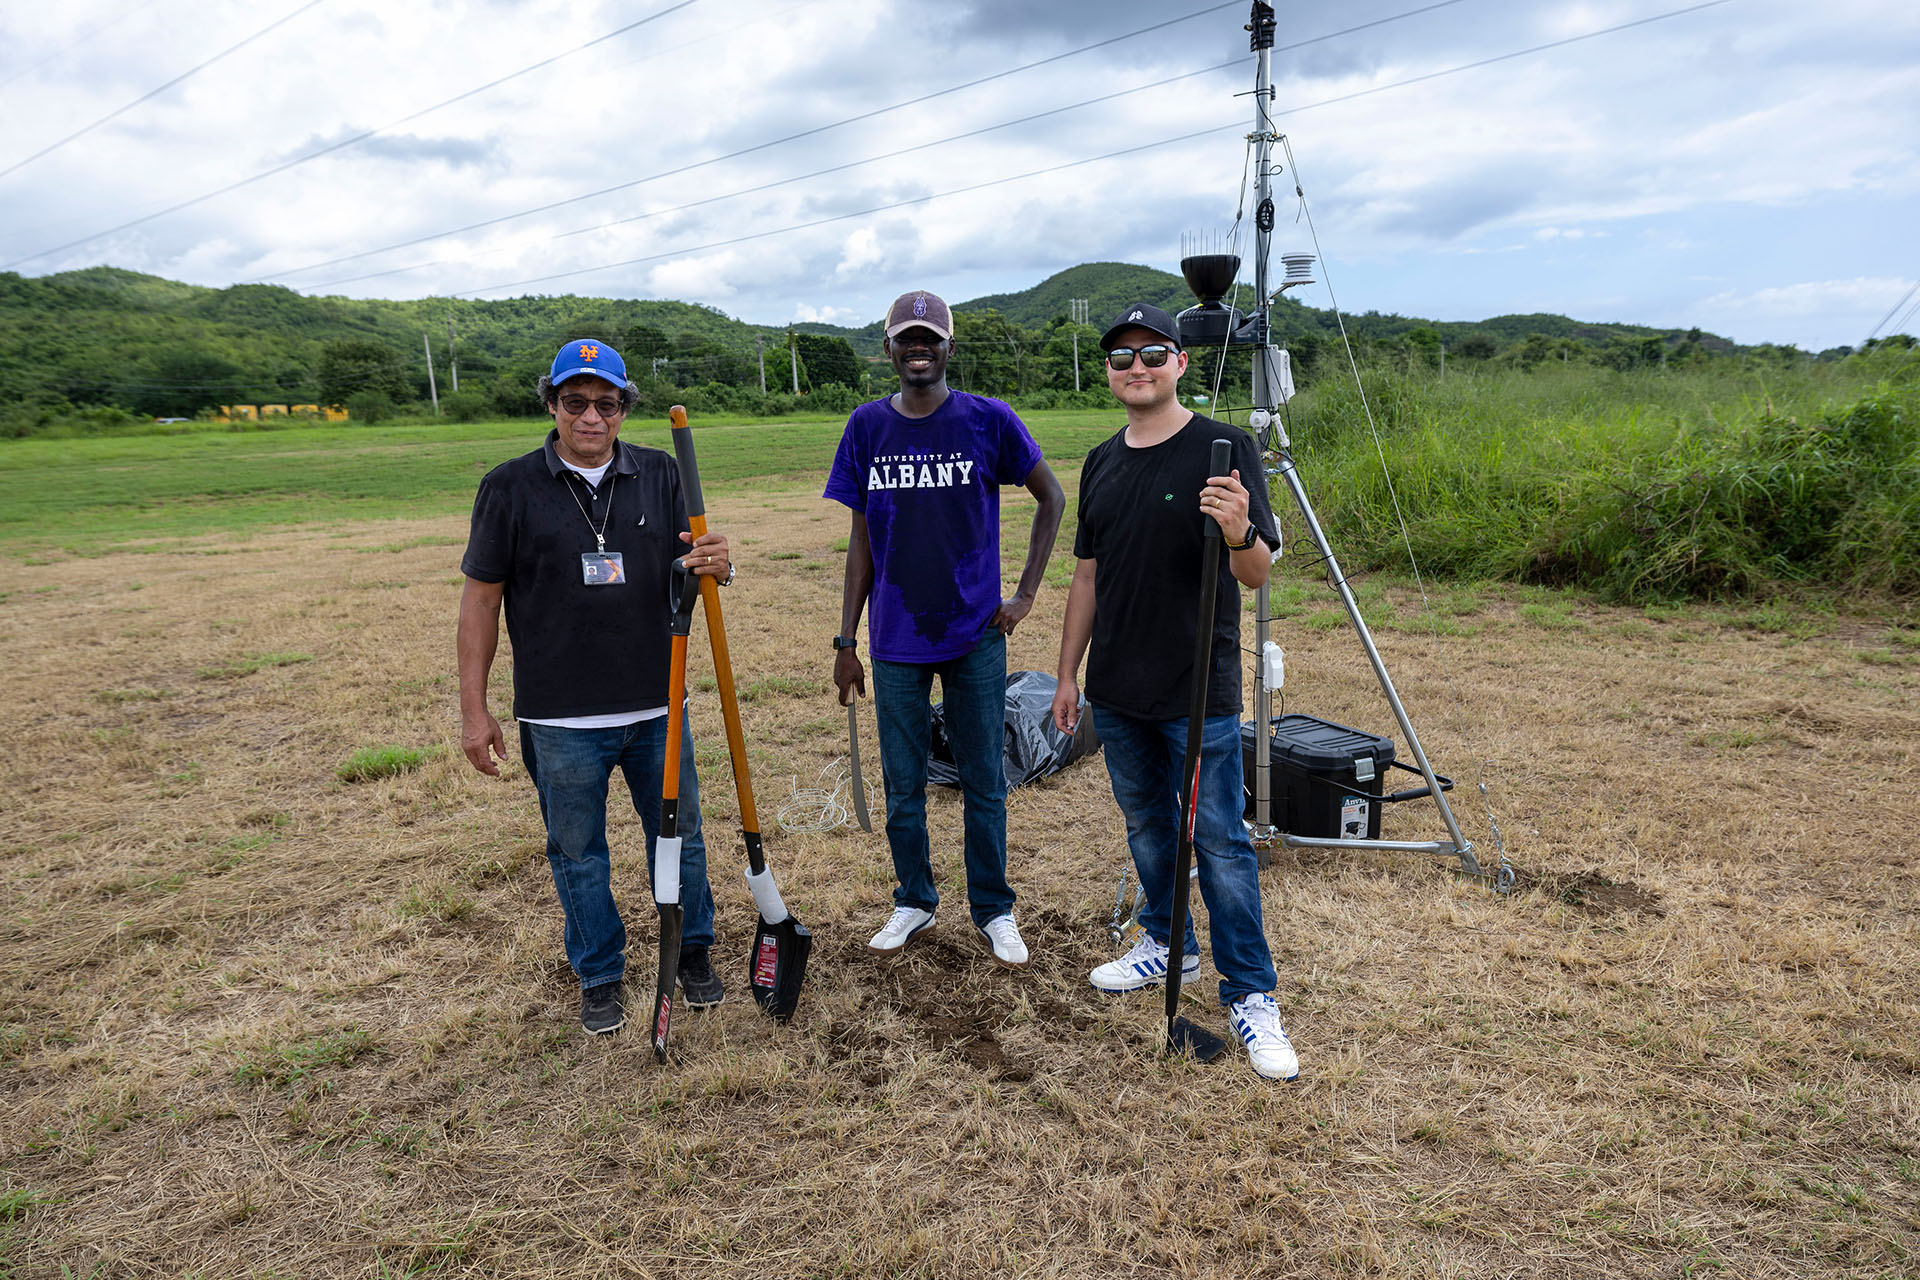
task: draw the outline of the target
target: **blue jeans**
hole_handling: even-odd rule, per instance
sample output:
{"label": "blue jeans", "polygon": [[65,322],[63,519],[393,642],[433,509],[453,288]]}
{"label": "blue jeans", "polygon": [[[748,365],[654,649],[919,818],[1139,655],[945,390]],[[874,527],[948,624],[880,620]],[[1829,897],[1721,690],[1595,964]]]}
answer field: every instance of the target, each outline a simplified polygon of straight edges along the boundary
{"label": "blue jeans", "polygon": [[[1200,892],[1209,912],[1214,964],[1222,977],[1218,993],[1224,1006],[1255,992],[1270,992],[1278,982],[1263,928],[1257,858],[1243,826],[1244,798],[1240,724],[1237,716],[1215,716],[1203,721],[1198,799],[1193,838]],[[1180,809],[1180,777],[1186,747],[1187,719],[1149,722],[1097,705],[1091,707],[1118,805],[1126,820],[1128,843],[1146,897],[1141,919],[1148,935],[1169,946]],[[1199,953],[1190,911],[1184,923],[1185,954]]]}
{"label": "blue jeans", "polygon": [[[623,979],[627,934],[612,895],[610,853],[606,838],[606,817],[611,771],[620,768],[644,830],[648,881],[651,885],[654,847],[659,828],[667,717],[662,716],[629,725],[602,729],[582,729],[520,723],[523,758],[536,787],[547,832],[547,855],[565,920],[565,948],[583,990]],[[713,902],[707,878],[691,728],[683,722],[676,822],[681,839],[681,902],[684,909],[682,947],[710,946],[713,941]]]}
{"label": "blue jeans", "polygon": [[926,825],[926,790],[931,732],[931,690],[936,674],[941,682],[945,730],[952,749],[963,794],[964,860],[971,918],[977,927],[1011,910],[1016,898],[1006,879],[1005,780],[1003,761],[1006,685],[1006,639],[998,630],[990,629],[969,653],[942,662],[922,664],[872,660],[873,689],[887,807],[887,833],[896,876],[895,905],[933,911],[938,902]]}

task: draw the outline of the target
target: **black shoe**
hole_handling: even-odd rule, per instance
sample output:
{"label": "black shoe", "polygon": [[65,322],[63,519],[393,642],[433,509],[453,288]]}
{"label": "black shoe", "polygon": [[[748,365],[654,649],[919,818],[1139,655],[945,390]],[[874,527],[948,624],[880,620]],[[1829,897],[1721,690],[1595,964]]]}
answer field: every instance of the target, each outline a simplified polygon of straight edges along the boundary
{"label": "black shoe", "polygon": [[581,1025],[589,1035],[606,1035],[617,1031],[624,1025],[625,1019],[621,983],[616,981],[583,990],[581,1002]]}
{"label": "black shoe", "polygon": [[711,1008],[723,1002],[724,986],[711,966],[708,947],[682,947],[678,963],[678,980],[687,1005],[691,1009]]}

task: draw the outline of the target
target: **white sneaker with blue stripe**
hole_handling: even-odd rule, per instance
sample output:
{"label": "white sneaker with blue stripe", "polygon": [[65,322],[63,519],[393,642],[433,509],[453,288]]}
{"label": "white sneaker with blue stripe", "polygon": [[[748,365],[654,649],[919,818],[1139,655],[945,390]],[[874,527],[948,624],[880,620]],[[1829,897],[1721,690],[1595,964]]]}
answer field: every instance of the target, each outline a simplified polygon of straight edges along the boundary
{"label": "white sneaker with blue stripe", "polygon": [[1287,1081],[1295,1080],[1300,1072],[1297,1055],[1283,1026],[1277,1004],[1267,993],[1253,993],[1230,1006],[1230,1025],[1247,1048],[1252,1069],[1262,1077]]}
{"label": "white sneaker with blue stripe", "polygon": [[[1118,959],[1101,965],[1091,972],[1089,980],[1096,989],[1113,995],[1162,985],[1167,975],[1170,948],[1144,935],[1127,953]],[[1200,960],[1197,954],[1189,953],[1182,957],[1182,984],[1197,977],[1200,969]]]}

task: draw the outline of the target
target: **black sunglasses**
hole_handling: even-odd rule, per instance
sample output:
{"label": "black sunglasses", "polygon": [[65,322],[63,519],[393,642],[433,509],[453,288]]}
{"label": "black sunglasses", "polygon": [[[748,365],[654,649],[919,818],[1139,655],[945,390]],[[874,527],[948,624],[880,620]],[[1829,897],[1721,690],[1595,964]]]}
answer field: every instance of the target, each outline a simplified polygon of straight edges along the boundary
{"label": "black sunglasses", "polygon": [[1157,368],[1165,365],[1177,349],[1163,344],[1153,344],[1136,348],[1117,348],[1106,352],[1106,360],[1109,366],[1116,371],[1125,371],[1131,367],[1137,354],[1144,367]]}
{"label": "black sunglasses", "polygon": [[584,414],[590,405],[596,410],[601,418],[610,419],[624,415],[625,410],[620,400],[612,398],[590,399],[583,396],[569,395],[558,398],[559,405],[570,415],[577,416]]}

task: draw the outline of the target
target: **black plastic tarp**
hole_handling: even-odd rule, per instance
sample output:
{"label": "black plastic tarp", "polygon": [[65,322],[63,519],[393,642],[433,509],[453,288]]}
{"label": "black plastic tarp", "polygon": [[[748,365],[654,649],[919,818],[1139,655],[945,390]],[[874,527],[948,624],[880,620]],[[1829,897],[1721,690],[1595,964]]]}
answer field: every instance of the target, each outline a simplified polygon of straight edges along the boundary
{"label": "black plastic tarp", "polygon": [[[1067,765],[1098,750],[1100,744],[1084,699],[1081,704],[1082,713],[1076,732],[1070,736],[1062,733],[1052,724],[1051,707],[1057,684],[1055,677],[1037,671],[1017,671],[1007,676],[1003,749],[1004,772],[1009,790],[1059,771]],[[944,724],[944,703],[934,704],[928,775],[935,784],[957,787],[960,783]]]}

